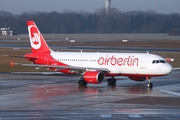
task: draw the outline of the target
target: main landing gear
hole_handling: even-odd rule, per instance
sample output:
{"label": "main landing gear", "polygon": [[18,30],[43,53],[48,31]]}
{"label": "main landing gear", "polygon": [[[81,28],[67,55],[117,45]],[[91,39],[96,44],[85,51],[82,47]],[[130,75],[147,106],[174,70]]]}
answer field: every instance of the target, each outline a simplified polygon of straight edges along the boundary
{"label": "main landing gear", "polygon": [[85,80],[81,79],[78,81],[79,86],[87,86],[87,82]]}
{"label": "main landing gear", "polygon": [[147,87],[150,89],[154,88],[153,87],[153,84],[151,82],[149,77],[146,77],[146,81],[147,79],[148,81]]}
{"label": "main landing gear", "polygon": [[108,85],[115,85],[116,84],[116,80],[113,76],[112,78],[108,78],[107,81]]}
{"label": "main landing gear", "polygon": [[[116,84],[116,80],[113,76],[112,78],[108,78],[107,81],[108,85],[115,85]],[[88,83],[83,79],[81,79],[78,81],[78,85],[81,86],[87,86]]]}

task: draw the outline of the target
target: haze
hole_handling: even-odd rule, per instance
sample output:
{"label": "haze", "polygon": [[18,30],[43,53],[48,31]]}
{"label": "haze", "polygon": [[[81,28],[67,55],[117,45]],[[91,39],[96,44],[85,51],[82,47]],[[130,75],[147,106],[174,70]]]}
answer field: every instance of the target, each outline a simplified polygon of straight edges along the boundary
{"label": "haze", "polygon": [[[104,8],[105,6],[105,0],[0,0],[0,11],[8,11],[14,14],[20,14],[24,12],[37,11],[45,12],[49,12],[54,11],[61,12],[64,10],[72,10],[77,12],[83,10],[86,12],[94,12],[99,8]],[[121,11],[123,12],[135,10],[147,11],[148,10],[154,10],[155,8],[155,1],[156,1],[156,11],[159,13],[163,13],[167,14],[174,13],[180,13],[180,9],[179,4],[180,6],[180,0],[116,0],[112,0],[111,8],[117,8]]]}

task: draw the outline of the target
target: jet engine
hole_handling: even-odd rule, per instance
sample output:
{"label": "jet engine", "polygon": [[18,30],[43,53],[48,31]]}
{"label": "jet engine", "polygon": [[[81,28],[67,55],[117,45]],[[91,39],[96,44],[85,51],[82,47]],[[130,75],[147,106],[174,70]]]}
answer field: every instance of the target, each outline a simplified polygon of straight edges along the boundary
{"label": "jet engine", "polygon": [[104,79],[105,78],[105,74],[103,72],[99,71],[87,71],[83,74],[85,75],[83,76],[85,81],[89,83],[96,84],[97,84],[101,83]]}
{"label": "jet engine", "polygon": [[136,81],[145,81],[146,79],[146,77],[142,76],[143,77],[139,76],[130,76],[129,79]]}

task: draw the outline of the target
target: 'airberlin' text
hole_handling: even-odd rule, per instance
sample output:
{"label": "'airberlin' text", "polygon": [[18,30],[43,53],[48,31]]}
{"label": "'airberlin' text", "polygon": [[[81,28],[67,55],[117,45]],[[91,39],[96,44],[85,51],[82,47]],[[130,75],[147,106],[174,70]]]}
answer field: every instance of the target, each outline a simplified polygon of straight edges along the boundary
{"label": "'airberlin' text", "polygon": [[108,55],[105,57],[100,57],[98,60],[98,64],[101,65],[111,65],[116,66],[114,65],[123,66],[138,66],[139,59],[134,57],[135,56],[129,56],[125,58],[120,57],[120,58],[115,57],[114,55],[110,57]]}

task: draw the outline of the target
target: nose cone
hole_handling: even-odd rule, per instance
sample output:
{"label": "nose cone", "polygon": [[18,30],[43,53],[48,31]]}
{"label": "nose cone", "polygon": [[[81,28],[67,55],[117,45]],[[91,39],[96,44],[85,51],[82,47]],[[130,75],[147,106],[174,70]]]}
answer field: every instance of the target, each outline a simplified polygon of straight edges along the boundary
{"label": "nose cone", "polygon": [[153,69],[153,74],[158,75],[162,75],[162,76],[170,74],[173,70],[172,66],[168,63],[164,63],[160,64],[156,64],[151,68],[153,68],[152,71]]}
{"label": "nose cone", "polygon": [[168,63],[167,63],[163,66],[163,70],[162,70],[164,74],[170,74],[171,73],[173,69],[171,65]]}

